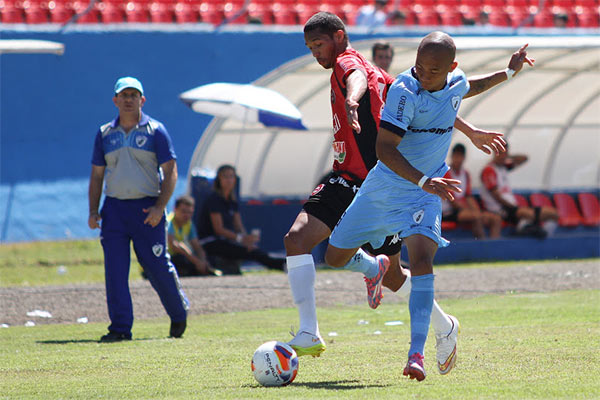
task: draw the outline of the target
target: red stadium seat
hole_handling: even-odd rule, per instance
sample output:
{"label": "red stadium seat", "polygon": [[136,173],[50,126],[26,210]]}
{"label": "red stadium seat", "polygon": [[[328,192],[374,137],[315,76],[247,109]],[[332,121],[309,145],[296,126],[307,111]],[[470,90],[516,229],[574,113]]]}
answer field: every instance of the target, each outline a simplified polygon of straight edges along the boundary
{"label": "red stadium seat", "polygon": [[279,3],[274,3],[272,10],[273,10],[273,19],[275,24],[282,25],[294,25],[298,24],[298,17],[296,12],[293,6],[287,4]]}
{"label": "red stadium seat", "polygon": [[256,199],[250,199],[246,201],[247,206],[248,205],[264,205],[264,202],[260,200]]}
{"label": "red stadium seat", "polygon": [[590,8],[585,8],[581,6],[577,6],[575,9],[577,21],[577,26],[585,28],[595,28],[600,26],[600,18],[596,9]]}
{"label": "red stadium seat", "polygon": [[554,15],[548,10],[544,9],[537,13],[534,17],[533,23],[535,27],[553,27],[554,25]]}
{"label": "red stadium seat", "polygon": [[53,1],[48,2],[47,7],[50,17],[50,23],[57,23],[61,24],[65,23],[70,20],[74,13],[73,9],[67,6],[65,2],[57,1],[51,0]]}
{"label": "red stadium seat", "polygon": [[127,20],[127,22],[132,23],[145,23],[149,22],[149,18],[148,9],[146,5],[142,3],[136,2],[128,2],[125,7],[125,11]]}
{"label": "red stadium seat", "polygon": [[531,27],[533,24],[533,19],[527,10],[520,10],[519,12],[515,11],[511,12],[509,10],[508,14],[512,27]]}
{"label": "red stadium seat", "polygon": [[[101,17],[98,6],[94,6],[85,14],[79,15],[76,21],[77,24],[96,24],[100,22]],[[89,3],[87,2],[76,1],[72,5],[73,10],[76,14],[80,14],[84,12],[87,8]]]}
{"label": "red stadium seat", "polygon": [[422,11],[424,12],[416,13],[416,18],[418,22],[418,25],[423,26],[436,26],[440,25],[440,22],[438,14],[434,11]]}
{"label": "red stadium seat", "polygon": [[161,2],[154,2],[150,4],[148,9],[150,17],[150,21],[153,23],[173,23],[175,20],[173,6],[172,4]]}
{"label": "red stadium seat", "polygon": [[453,221],[444,221],[442,220],[441,228],[443,232],[444,231],[453,230],[457,228],[457,223]]}
{"label": "red stadium seat", "polygon": [[275,198],[277,199],[273,199],[272,202],[273,205],[289,205],[290,203],[290,201],[286,199],[282,198]]}
{"label": "red stadium seat", "polygon": [[23,10],[21,7],[17,7],[13,1],[0,1],[0,20],[2,23],[6,23],[10,24],[15,23],[24,23],[24,18]]}
{"label": "red stadium seat", "polygon": [[231,1],[224,4],[223,10],[225,18],[229,24],[246,24],[248,21],[248,15],[246,10],[242,11],[243,2],[242,4],[235,3]]}
{"label": "red stadium seat", "polygon": [[124,22],[125,17],[123,8],[120,4],[106,3],[101,3],[98,5],[102,21],[105,24],[120,23]]}
{"label": "red stadium seat", "polygon": [[447,9],[439,13],[441,24],[445,26],[462,26],[463,24],[462,14],[459,13],[456,8],[452,9],[448,8]]}
{"label": "red stadium seat", "polygon": [[600,226],[600,203],[598,199],[594,194],[590,193],[579,193],[577,196],[578,201],[582,214],[583,220],[583,224],[587,226]]}
{"label": "red stadium seat", "polygon": [[223,8],[221,4],[214,4],[206,2],[203,2],[200,6],[199,10],[201,21],[212,24],[219,24],[225,19]]}
{"label": "red stadium seat", "polygon": [[257,19],[261,21],[262,24],[268,25],[273,24],[273,15],[272,10],[269,4],[260,3],[252,2],[248,7],[248,12],[249,18]]}
{"label": "red stadium seat", "polygon": [[534,193],[532,194],[531,194],[529,199],[533,207],[554,207],[551,200],[550,199],[547,195],[540,193]]}
{"label": "red stadium seat", "polygon": [[506,12],[500,9],[493,9],[489,14],[489,21],[490,25],[499,26],[504,27],[509,26],[509,20],[508,16]]}
{"label": "red stadium seat", "polygon": [[25,17],[25,22],[29,24],[43,24],[49,22],[49,15],[47,10],[41,7],[40,3],[27,0],[23,2],[23,9]]}
{"label": "red stadium seat", "polygon": [[557,210],[559,214],[559,225],[565,227],[576,227],[582,223],[582,218],[577,206],[573,197],[567,194],[563,193],[555,193],[553,197]]}
{"label": "red stadium seat", "polygon": [[525,196],[518,194],[514,194],[516,200],[519,207],[529,207],[529,203]]}
{"label": "red stadium seat", "polygon": [[184,2],[180,2],[175,5],[174,12],[175,19],[176,23],[197,23],[200,17],[199,12],[199,8],[191,3]]}

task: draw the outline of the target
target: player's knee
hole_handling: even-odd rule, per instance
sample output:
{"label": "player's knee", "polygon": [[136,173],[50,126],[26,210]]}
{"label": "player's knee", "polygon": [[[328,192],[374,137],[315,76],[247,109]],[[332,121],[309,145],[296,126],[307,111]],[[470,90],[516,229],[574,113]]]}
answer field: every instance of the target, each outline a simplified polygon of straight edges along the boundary
{"label": "player's knee", "polygon": [[299,232],[290,230],[284,237],[284,244],[286,251],[287,255],[296,255],[303,254],[307,252],[303,245],[302,235]]}

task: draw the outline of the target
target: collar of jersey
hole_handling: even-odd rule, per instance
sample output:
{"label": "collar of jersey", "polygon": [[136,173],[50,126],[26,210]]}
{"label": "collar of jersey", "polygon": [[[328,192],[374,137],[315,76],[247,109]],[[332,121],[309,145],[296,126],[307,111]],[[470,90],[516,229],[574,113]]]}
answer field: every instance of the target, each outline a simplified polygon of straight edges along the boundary
{"label": "collar of jersey", "polygon": [[[137,126],[143,126],[147,124],[148,124],[150,117],[145,114],[142,111],[140,120]],[[112,128],[116,128],[120,125],[119,124],[120,117],[118,116],[112,121],[111,126]]]}

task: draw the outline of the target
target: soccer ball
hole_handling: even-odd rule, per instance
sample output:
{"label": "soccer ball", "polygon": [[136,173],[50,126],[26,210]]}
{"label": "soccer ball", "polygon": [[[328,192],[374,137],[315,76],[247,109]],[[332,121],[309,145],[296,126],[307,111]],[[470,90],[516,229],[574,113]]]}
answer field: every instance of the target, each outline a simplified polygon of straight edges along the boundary
{"label": "soccer ball", "polygon": [[262,386],[284,386],[289,384],[295,379],[298,369],[298,358],[296,352],[287,344],[277,341],[269,341],[258,347],[253,356],[251,366],[255,378]]}

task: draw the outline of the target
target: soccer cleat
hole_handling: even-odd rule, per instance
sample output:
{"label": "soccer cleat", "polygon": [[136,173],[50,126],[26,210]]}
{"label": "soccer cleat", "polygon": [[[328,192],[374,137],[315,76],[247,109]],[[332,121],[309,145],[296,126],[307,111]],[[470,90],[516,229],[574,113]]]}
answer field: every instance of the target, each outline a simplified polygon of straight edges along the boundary
{"label": "soccer cleat", "polygon": [[123,341],[127,341],[132,339],[132,337],[131,333],[126,334],[124,333],[119,333],[111,331],[109,331],[108,334],[102,336],[99,341],[101,343],[110,343]]}
{"label": "soccer cleat", "polygon": [[415,353],[410,356],[408,361],[404,369],[403,374],[404,376],[408,376],[412,379],[416,379],[417,381],[421,381],[425,379],[426,375],[423,364],[424,357],[419,353]]}
{"label": "soccer cleat", "polygon": [[449,333],[440,335],[436,334],[436,348],[437,352],[436,356],[437,360],[439,373],[445,375],[451,371],[455,364],[457,356],[457,338],[460,326],[458,321],[454,316],[448,315],[449,318],[452,322],[452,327]]}
{"label": "soccer cleat", "polygon": [[301,356],[310,355],[314,357],[319,357],[326,348],[325,342],[320,335],[315,335],[305,331],[302,331],[295,334],[293,332],[289,332],[295,337],[287,343],[296,351],[297,356]]}
{"label": "soccer cleat", "polygon": [[378,273],[375,277],[371,278],[364,277],[367,288],[368,305],[373,309],[376,309],[380,304],[382,297],[383,299],[382,286],[382,282],[383,278],[387,271],[390,264],[388,256],[384,255],[378,255],[376,258],[379,265],[379,269]]}

